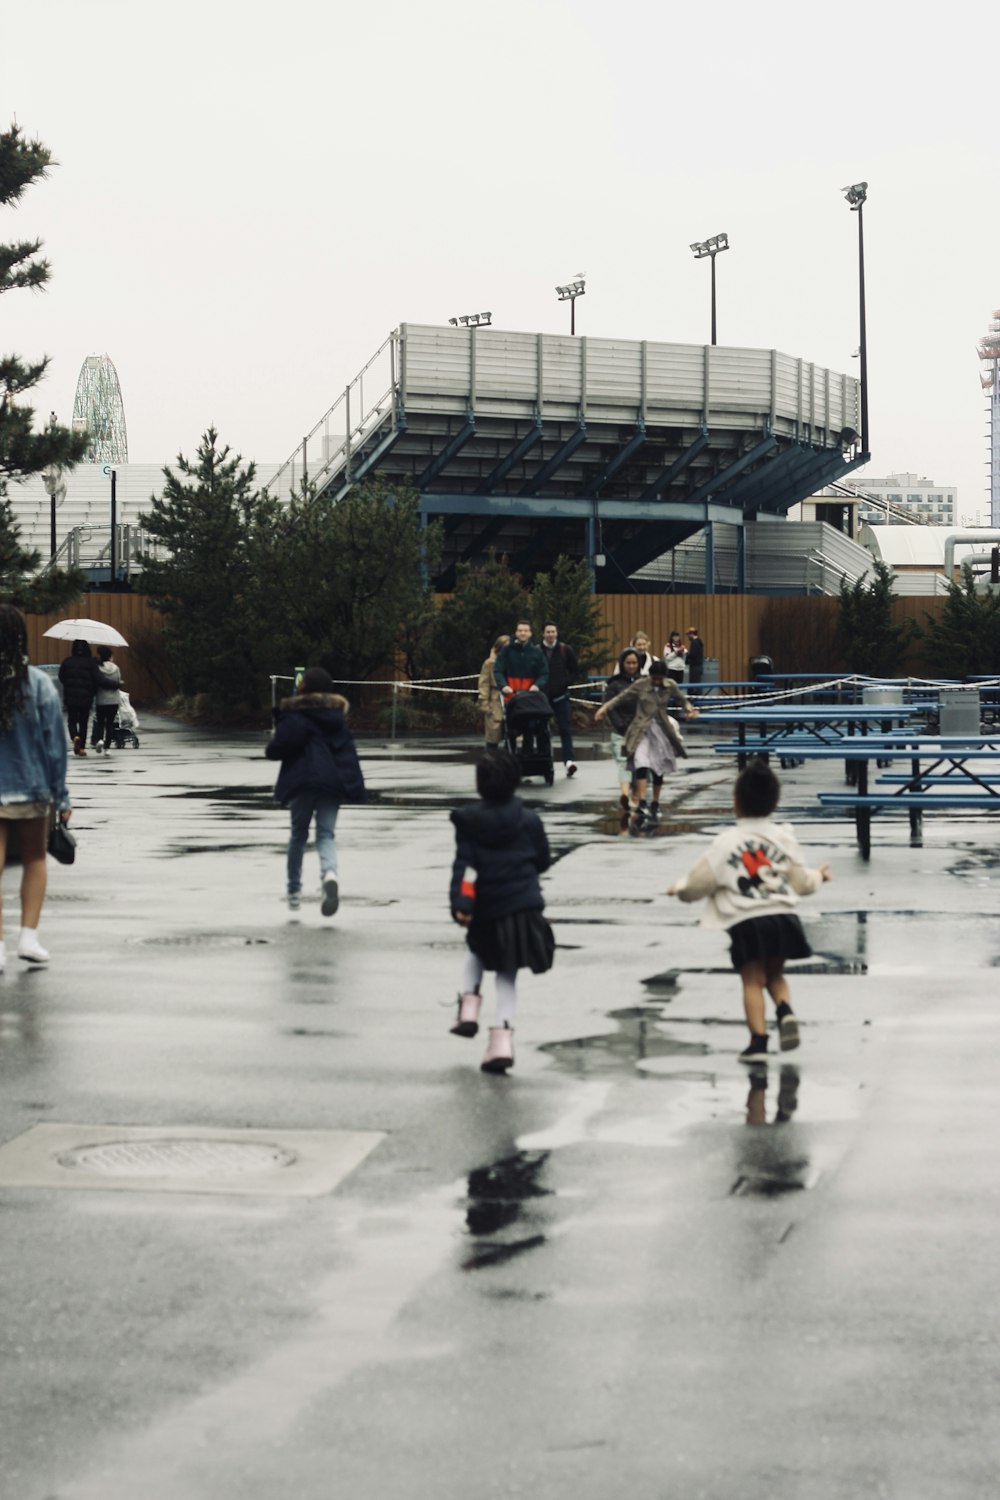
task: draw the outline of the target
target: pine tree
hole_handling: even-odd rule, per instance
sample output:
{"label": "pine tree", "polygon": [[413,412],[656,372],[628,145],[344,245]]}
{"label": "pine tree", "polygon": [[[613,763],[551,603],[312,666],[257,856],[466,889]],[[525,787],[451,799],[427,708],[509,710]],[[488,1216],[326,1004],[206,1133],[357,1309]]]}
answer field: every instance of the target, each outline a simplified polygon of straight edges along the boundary
{"label": "pine tree", "polygon": [[340,683],[355,684],[390,670],[398,657],[412,658],[416,643],[428,633],[433,617],[433,599],[427,579],[435,567],[440,549],[440,525],[423,527],[416,492],[378,480],[358,485],[339,500],[309,487],[276,516],[267,566],[277,617],[272,630],[271,671],[286,672],[295,664],[322,664]]}
{"label": "pine tree", "polygon": [[933,670],[946,677],[995,674],[1000,670],[1000,594],[990,591],[979,594],[971,567],[967,563],[962,566],[960,583],[948,582],[948,597],[939,620],[928,616],[924,635],[927,642],[927,656]]}
{"label": "pine tree", "polygon": [[219,709],[259,705],[265,687],[262,648],[269,626],[260,616],[260,562],[263,534],[273,519],[268,503],[255,488],[255,465],[243,467],[240,455],[231,456],[229,447],[218,448],[218,431],[210,427],[203,436],[194,464],[178,454],[176,472],[167,466],[162,494],[151,498],[151,509],[141,517],[141,525],[158,546],[157,553],[143,555],[143,587],[152,602],[166,617],[164,643],[182,695],[206,694]]}
{"label": "pine tree", "polygon": [[[76,434],[52,421],[40,431],[33,431],[35,412],[22,398],[39,383],[49,364],[48,358],[28,364],[16,355],[0,355],[0,596],[29,609],[51,609],[81,593],[86,581],[80,571],[51,569],[35,578],[41,555],[23,550],[8,496],[8,480],[19,481],[51,465],[70,469],[86,452],[87,434]],[[50,151],[39,142],[25,139],[17,124],[0,134],[0,207],[16,206],[31,183],[45,176],[52,161]],[[41,289],[49,279],[49,261],[39,258],[40,240],[24,240],[0,244],[0,294],[16,289]]]}
{"label": "pine tree", "polygon": [[894,596],[893,576],[890,568],[882,560],[875,560],[871,574],[857,580],[850,587],[842,580],[840,587],[840,610],[835,643],[849,672],[875,677],[889,678],[902,675],[907,651],[916,631],[912,621],[896,625],[892,624],[892,604]]}

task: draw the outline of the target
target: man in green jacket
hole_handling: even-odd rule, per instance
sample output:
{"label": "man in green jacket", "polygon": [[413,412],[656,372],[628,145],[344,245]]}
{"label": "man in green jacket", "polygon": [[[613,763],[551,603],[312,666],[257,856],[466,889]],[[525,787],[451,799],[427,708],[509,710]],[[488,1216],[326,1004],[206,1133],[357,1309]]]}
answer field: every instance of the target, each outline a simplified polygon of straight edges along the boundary
{"label": "man in green jacket", "polygon": [[[532,627],[530,621],[522,619],[517,622],[514,639],[501,649],[497,656],[493,674],[505,702],[516,691],[532,690],[542,692],[546,690],[549,678],[548,662],[542,649],[532,642]],[[526,734],[522,746],[524,753],[531,753],[533,746],[529,741],[531,737]]]}

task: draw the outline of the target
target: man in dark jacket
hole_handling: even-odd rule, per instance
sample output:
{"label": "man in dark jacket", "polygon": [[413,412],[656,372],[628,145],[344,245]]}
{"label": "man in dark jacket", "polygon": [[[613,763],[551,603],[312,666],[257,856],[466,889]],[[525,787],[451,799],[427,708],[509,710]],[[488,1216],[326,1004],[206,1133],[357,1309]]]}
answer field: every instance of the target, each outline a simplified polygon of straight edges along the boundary
{"label": "man in dark jacket", "polygon": [[568,694],[568,688],[578,681],[579,671],[577,659],[572,647],[559,641],[557,624],[550,621],[543,626],[542,649],[548,663],[548,687],[547,692],[559,729],[563,760],[567,776],[572,777],[578,769],[575,760],[572,733],[572,708]]}
{"label": "man in dark jacket", "polygon": [[78,639],[73,642],[70,655],[65,658],[59,668],[59,678],[63,691],[63,701],[67,717],[69,735],[76,755],[86,755],[87,728],[90,712],[98,686],[97,678],[98,664],[92,655],[87,640]]}
{"label": "man in dark jacket", "polygon": [[[532,627],[530,621],[522,620],[517,621],[514,638],[497,655],[494,671],[494,676],[505,702],[516,691],[534,690],[545,694],[548,684],[548,665],[544,651],[532,642]],[[534,736],[526,732],[521,746],[524,753],[532,753]]]}
{"label": "man in dark jacket", "polygon": [[689,627],[687,631],[688,643],[687,656],[688,676],[689,684],[697,684],[701,682],[703,677],[704,657],[704,644],[699,635],[697,627]]}
{"label": "man in dark jacket", "polygon": [[287,899],[290,910],[300,909],[303,858],[313,816],[316,823],[316,845],[321,867],[322,915],[333,916],[339,904],[335,827],[341,804],[365,802],[366,792],[354,742],[346,724],[349,701],[335,692],[333,680],[323,668],[307,668],[294,696],[282,701],[276,730],[266,749],[266,757],[283,762],[275,787],[275,798],[290,810],[291,826],[287,857]]}

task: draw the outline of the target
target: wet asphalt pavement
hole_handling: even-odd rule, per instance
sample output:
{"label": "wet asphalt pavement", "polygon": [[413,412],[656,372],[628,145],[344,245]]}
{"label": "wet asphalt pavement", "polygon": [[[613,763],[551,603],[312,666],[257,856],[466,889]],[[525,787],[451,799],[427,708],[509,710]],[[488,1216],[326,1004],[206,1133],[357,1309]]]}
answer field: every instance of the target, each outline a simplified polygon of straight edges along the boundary
{"label": "wet asphalt pavement", "polygon": [[[801,908],[816,956],[790,975],[803,1045],[752,1076],[735,1059],[744,1042],[739,990],[721,935],[699,930],[695,912],[661,894],[728,814],[732,774],[691,734],[692,758],[669,786],[667,824],[651,838],[628,838],[613,812],[615,775],[600,743],[583,747],[578,778],[528,786],[558,857],[543,885],[559,948],[551,975],[522,977],[515,1072],[505,1080],[478,1073],[483,1042],[448,1035],[464,944],[445,906],[453,840],[447,810],[471,791],[473,743],[361,744],[372,803],[340,816],[341,911],[326,921],[314,896],[294,920],[282,902],[285,828],[259,735],[221,736],[146,717],[140,750],[72,763],[78,864],[53,868],[41,936],[54,955],[49,969],[0,977],[0,1490],[5,1500],[247,1500],[497,1496],[835,1500],[968,1500],[997,1494],[1000,1271],[996,1129],[1000,1046],[1000,821],[952,814],[925,819],[923,848],[910,849],[907,819],[878,820],[870,864],[859,860],[850,824],[819,812],[814,793],[838,780],[816,763],[783,774],[785,808],[812,863],[831,862],[835,880]],[[305,1131],[331,1186],[293,1189],[295,1144]],[[274,1148],[278,1165],[225,1166],[205,1142]],[[79,1154],[129,1137],[138,1167]],[[190,1179],[171,1175],[180,1128],[193,1140]],[[9,934],[16,926],[16,871],[3,877]],[[168,1165],[151,1176],[140,1127]],[[37,1182],[25,1162],[33,1149],[47,1160]]]}

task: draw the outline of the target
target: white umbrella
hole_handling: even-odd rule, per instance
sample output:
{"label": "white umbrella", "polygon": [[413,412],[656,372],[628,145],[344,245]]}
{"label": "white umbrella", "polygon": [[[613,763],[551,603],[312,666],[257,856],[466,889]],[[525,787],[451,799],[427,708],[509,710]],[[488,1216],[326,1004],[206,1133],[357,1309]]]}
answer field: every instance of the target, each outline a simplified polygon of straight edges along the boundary
{"label": "white umbrella", "polygon": [[48,628],[42,635],[55,639],[71,641],[81,639],[96,645],[127,646],[128,642],[115,628],[103,622],[87,618],[75,618],[60,621]]}

